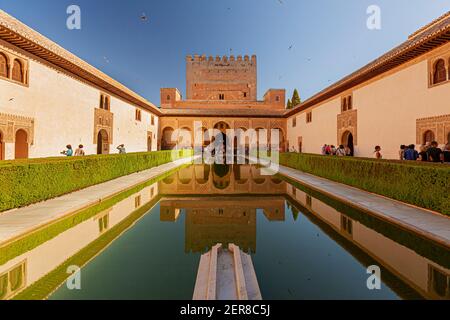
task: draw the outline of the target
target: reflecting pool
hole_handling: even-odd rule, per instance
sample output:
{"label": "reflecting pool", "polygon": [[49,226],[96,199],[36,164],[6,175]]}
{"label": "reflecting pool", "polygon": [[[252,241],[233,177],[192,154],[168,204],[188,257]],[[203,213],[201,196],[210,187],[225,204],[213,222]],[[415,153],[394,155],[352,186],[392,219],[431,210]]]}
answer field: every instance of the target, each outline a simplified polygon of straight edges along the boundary
{"label": "reflecting pool", "polygon": [[[244,251],[251,254],[263,299],[450,299],[450,254],[448,249],[321,194],[280,176],[262,176],[259,167],[249,165],[191,165],[122,193],[102,203],[42,229],[0,249],[0,299],[192,299],[200,256],[217,243],[238,245]],[[381,267],[381,290],[369,290],[367,268],[373,265]],[[66,282],[69,266],[81,266],[80,290],[70,290]]]}

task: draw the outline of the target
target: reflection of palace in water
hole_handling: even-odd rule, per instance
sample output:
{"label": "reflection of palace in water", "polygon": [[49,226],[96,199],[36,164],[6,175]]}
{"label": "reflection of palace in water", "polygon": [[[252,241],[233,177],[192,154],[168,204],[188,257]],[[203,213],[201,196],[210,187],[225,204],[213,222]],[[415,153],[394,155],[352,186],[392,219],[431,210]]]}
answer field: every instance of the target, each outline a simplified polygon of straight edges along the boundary
{"label": "reflection of palace in water", "polygon": [[420,255],[413,250],[393,240],[357,221],[353,220],[349,217],[323,202],[312,197],[306,193],[288,184],[287,190],[287,194],[314,215],[329,226],[336,232],[355,245],[401,280],[423,296],[429,299],[450,299],[450,269],[446,268],[427,258]]}
{"label": "reflection of palace in water", "polygon": [[157,183],[144,188],[138,192],[107,209],[63,232],[51,239],[29,251],[15,257],[0,266],[0,300],[5,300],[10,299],[55,269],[92,242],[104,235],[108,230],[117,225],[129,217],[131,213],[147,204],[158,196]]}
{"label": "reflection of palace in water", "polygon": [[228,195],[235,194],[286,194],[286,183],[283,181],[273,176],[262,175],[260,169],[251,165],[215,165],[195,165],[181,169],[174,176],[167,178],[160,182],[160,192],[164,195],[199,195],[224,194]]}
{"label": "reflection of palace in water", "polygon": [[182,169],[174,176],[159,182],[159,189],[163,197],[160,204],[160,210],[161,221],[176,221],[180,214],[181,210],[185,210],[185,252],[205,252],[218,243],[221,243],[226,246],[230,243],[237,245],[244,251],[256,252],[256,229],[257,213],[259,209],[269,221],[285,221],[285,205],[286,183],[272,176],[261,175],[261,170],[252,165],[194,165]]}
{"label": "reflection of palace in water", "polygon": [[[217,243],[234,243],[247,252],[256,252],[257,217],[275,222],[285,221],[286,198],[294,199],[293,204],[311,218],[315,224],[328,226],[324,231],[348,252],[358,259],[357,248],[365,257],[370,257],[390,272],[398,280],[412,288],[423,297],[434,299],[450,299],[450,271],[445,262],[440,264],[427,254],[421,255],[415,242],[403,245],[387,236],[354,219],[287,183],[270,176],[261,176],[258,168],[245,165],[241,166],[193,166],[184,168],[171,177],[147,187],[105,210],[65,231],[37,247],[15,257],[0,266],[0,300],[12,298],[28,286],[36,282],[94,241],[104,235],[112,228],[128,218],[135,211],[160,199],[160,221],[177,221],[183,213],[185,226],[185,252],[203,252]],[[293,207],[294,216],[298,210]],[[306,214],[305,208],[311,213]]]}

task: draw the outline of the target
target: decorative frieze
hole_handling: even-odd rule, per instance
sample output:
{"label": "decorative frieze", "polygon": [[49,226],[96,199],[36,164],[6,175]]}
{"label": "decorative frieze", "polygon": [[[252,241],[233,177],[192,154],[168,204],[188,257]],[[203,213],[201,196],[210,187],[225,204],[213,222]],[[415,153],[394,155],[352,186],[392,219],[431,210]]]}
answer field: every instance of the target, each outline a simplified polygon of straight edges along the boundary
{"label": "decorative frieze", "polygon": [[94,144],[97,144],[98,134],[101,130],[105,130],[106,131],[108,136],[109,144],[113,144],[113,129],[114,115],[113,113],[109,111],[104,109],[103,109],[98,108],[94,109],[94,134],[93,138]]}
{"label": "decorative frieze", "polygon": [[416,144],[425,144],[427,141],[425,136],[431,137],[435,140],[440,144],[450,143],[450,114],[438,116],[423,118],[416,120]]}
{"label": "decorative frieze", "polygon": [[353,136],[353,143],[356,147],[357,143],[357,110],[350,110],[337,115],[337,138],[338,144],[346,144],[342,141],[345,133],[350,132]]}
{"label": "decorative frieze", "polygon": [[6,143],[15,143],[15,136],[17,131],[21,129],[27,133],[27,139],[28,144],[33,145],[34,143],[34,119],[30,117],[21,116],[12,114],[0,113],[0,130],[3,134],[3,141]]}

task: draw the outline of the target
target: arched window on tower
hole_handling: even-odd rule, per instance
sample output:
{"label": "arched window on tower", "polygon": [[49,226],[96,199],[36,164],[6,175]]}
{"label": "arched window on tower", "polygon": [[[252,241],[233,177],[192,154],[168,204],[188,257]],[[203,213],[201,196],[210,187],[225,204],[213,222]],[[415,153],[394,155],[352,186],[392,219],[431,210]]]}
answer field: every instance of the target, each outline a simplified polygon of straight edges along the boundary
{"label": "arched window on tower", "polygon": [[433,73],[433,84],[437,84],[443,82],[447,80],[447,74],[445,65],[445,61],[443,59],[439,59],[435,64],[434,66]]}
{"label": "arched window on tower", "polygon": [[23,83],[24,81],[24,72],[22,63],[18,60],[16,59],[13,64],[12,77],[13,80],[16,81]]}
{"label": "arched window on tower", "polygon": [[6,56],[2,53],[0,53],[0,77],[4,77],[7,78],[8,76],[8,60]]}

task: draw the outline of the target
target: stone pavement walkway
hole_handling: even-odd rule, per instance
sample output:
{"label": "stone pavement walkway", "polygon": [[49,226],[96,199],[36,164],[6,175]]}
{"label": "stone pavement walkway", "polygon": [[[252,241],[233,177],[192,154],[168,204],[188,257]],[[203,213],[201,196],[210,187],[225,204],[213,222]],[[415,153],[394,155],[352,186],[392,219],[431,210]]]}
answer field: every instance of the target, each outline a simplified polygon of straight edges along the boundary
{"label": "stone pavement walkway", "polygon": [[104,199],[143,183],[166,172],[192,161],[192,158],[179,159],[179,160],[146,170],[122,177],[103,183],[96,185],[59,197],[25,207],[7,211],[0,214],[0,246],[30,232],[82,209],[100,202]]}
{"label": "stone pavement walkway", "polygon": [[279,168],[279,173],[322,193],[373,215],[384,220],[400,226],[441,244],[450,248],[450,217],[424,209],[410,205],[349,186],[322,178],[280,165]]}

